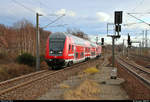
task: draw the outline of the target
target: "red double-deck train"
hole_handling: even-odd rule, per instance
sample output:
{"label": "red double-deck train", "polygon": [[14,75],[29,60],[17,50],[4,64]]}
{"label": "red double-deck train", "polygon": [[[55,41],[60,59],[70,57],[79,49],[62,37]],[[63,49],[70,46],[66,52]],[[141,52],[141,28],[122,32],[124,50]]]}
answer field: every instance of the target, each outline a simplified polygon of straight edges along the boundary
{"label": "red double-deck train", "polygon": [[53,33],[48,37],[46,45],[46,53],[45,58],[48,65],[52,67],[52,69],[54,69],[58,68],[62,66],[69,66],[75,63],[76,63],[88,60],[89,59],[91,59],[102,56],[101,55],[101,50],[102,50],[101,46],[87,40],[82,39],[73,35],[65,33],[57,32],[58,33]]}

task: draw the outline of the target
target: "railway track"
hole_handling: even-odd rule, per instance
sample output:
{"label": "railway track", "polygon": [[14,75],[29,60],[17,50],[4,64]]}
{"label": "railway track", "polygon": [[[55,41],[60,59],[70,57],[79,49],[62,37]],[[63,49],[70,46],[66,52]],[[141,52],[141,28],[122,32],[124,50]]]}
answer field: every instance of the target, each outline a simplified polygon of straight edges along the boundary
{"label": "railway track", "polygon": [[[150,69],[150,57],[142,56],[141,55],[131,54],[129,57],[131,57],[132,58],[135,59],[135,62],[140,64],[141,66],[144,66],[145,68],[149,68]],[[141,59],[141,60],[137,60],[137,59]],[[137,60],[137,61],[136,60]]]}
{"label": "railway track", "polygon": [[139,79],[146,85],[150,88],[149,85],[150,87],[150,70],[147,69],[143,67],[131,62],[132,61],[128,62],[130,61],[126,61],[119,57],[117,57],[117,61],[119,64],[121,66],[127,70],[131,73],[136,77]]}
{"label": "railway track", "polygon": [[[72,73],[74,73],[80,70],[82,70],[77,67],[85,65],[88,63],[92,63],[98,60],[94,59],[96,60],[91,60],[87,62],[80,63],[73,65],[73,66],[58,70],[54,71],[50,71],[46,70],[41,71],[29,74],[30,75],[25,75],[20,77],[5,81],[0,83],[0,99],[33,99],[38,96],[38,94],[33,96],[29,96],[31,95],[27,93],[32,93],[30,94],[36,93],[36,92],[40,94],[40,92],[38,91],[42,88],[41,85],[43,81],[43,85],[49,81],[50,83],[44,87],[46,88],[46,86],[49,87],[48,85],[49,85],[53,86],[54,85],[61,80],[58,80],[62,78],[64,79],[69,75]],[[32,88],[33,86],[38,88]],[[38,83],[40,84],[36,84],[37,83]],[[30,88],[31,86],[31,90]],[[38,89],[39,86],[39,90]],[[22,93],[22,97],[21,95]],[[26,89],[28,90],[25,90]],[[38,90],[35,90],[36,89]]]}
{"label": "railway track", "polygon": [[136,58],[134,57],[141,58],[145,61],[150,62],[150,57],[139,55],[134,54],[130,54],[130,57]]}
{"label": "railway track", "polygon": [[48,71],[44,70],[41,70],[43,71],[34,72],[30,74],[25,75],[18,77],[8,80],[1,82],[0,83],[0,93],[4,90],[5,90],[9,88],[17,85],[26,81],[30,80],[31,78],[35,78],[39,76],[37,75],[46,74],[44,73]]}

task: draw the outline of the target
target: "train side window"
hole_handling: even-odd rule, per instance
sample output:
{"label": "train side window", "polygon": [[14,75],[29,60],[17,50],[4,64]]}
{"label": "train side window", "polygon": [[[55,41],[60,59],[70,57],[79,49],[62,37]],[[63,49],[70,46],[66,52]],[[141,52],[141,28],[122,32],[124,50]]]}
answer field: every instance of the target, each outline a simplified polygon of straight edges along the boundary
{"label": "train side window", "polygon": [[88,49],[86,46],[86,51],[87,53]]}
{"label": "train side window", "polygon": [[81,55],[82,59],[84,57],[84,53],[82,51]]}
{"label": "train side window", "polygon": [[69,43],[69,50],[71,50],[71,45]]}
{"label": "train side window", "polygon": [[72,44],[72,50],[74,50],[74,46]]}
{"label": "train side window", "polygon": [[78,53],[76,53],[75,56],[76,60],[78,57]]}

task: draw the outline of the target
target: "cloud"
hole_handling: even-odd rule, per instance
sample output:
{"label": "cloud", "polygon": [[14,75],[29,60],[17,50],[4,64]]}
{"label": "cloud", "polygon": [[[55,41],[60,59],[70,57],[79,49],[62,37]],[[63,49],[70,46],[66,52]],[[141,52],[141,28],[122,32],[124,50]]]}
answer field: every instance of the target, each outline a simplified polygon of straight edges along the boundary
{"label": "cloud", "polygon": [[106,22],[110,21],[110,17],[107,13],[101,12],[97,12],[96,15],[99,22]]}
{"label": "cloud", "polygon": [[66,14],[64,15],[72,17],[76,16],[76,13],[70,10],[62,9],[59,10],[54,13],[57,15],[61,15]]}

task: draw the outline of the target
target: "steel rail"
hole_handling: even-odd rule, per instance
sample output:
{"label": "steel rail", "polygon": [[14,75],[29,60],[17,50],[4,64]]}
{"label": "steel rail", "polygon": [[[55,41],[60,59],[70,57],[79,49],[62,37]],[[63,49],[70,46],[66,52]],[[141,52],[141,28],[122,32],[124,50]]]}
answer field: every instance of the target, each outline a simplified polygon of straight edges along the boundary
{"label": "steel rail", "polygon": [[[7,93],[16,89],[24,86],[32,83],[33,82],[43,79],[44,79],[49,76],[56,74],[60,72],[63,72],[65,70],[69,70],[74,69],[74,67],[78,68],[76,66],[82,65],[87,63],[89,62],[82,62],[84,63],[79,63],[74,65],[70,67],[67,67],[63,69],[57,71],[51,72],[49,74],[38,77],[32,80],[27,81],[14,86],[7,89],[3,90],[0,92],[0,96],[1,96],[6,93]],[[13,78],[13,80],[14,80],[14,79]]]}
{"label": "steel rail", "polygon": [[[134,68],[137,68],[137,67],[126,62],[126,63],[125,63],[125,61],[122,60],[122,59],[119,59],[117,58],[117,61],[121,67],[122,66],[122,67],[131,73],[135,76],[149,86],[150,86],[150,80],[144,78],[144,77],[138,74],[137,72],[135,72],[135,71],[126,67],[126,65],[125,64],[128,64],[128,65],[133,67],[134,66]],[[123,62],[125,63],[124,65]],[[147,75],[148,73],[146,72]],[[142,71],[145,72],[145,71]],[[121,61],[120,60],[121,60]],[[122,62],[121,61],[122,61]],[[138,68],[139,69],[139,68]]]}
{"label": "steel rail", "polygon": [[35,75],[45,72],[47,70],[43,70],[41,71],[35,72],[28,74],[17,77],[15,77],[15,78],[4,81],[0,82],[0,86],[11,82],[19,80],[25,78]]}
{"label": "steel rail", "polygon": [[141,67],[143,66],[136,65],[136,66],[132,64],[134,63],[127,62],[120,58],[118,59],[120,59],[125,63],[133,67],[134,68],[135,68],[147,74],[150,74],[150,71],[146,71],[143,67],[143,70]]}

